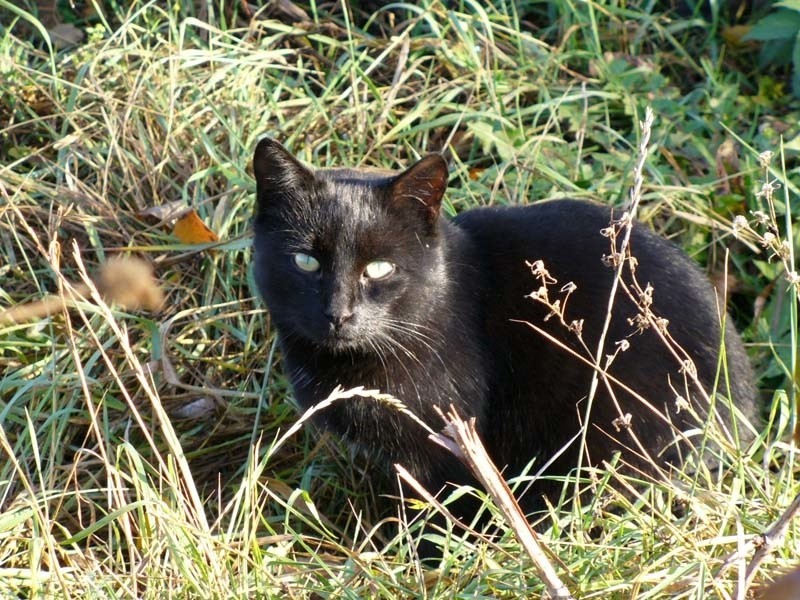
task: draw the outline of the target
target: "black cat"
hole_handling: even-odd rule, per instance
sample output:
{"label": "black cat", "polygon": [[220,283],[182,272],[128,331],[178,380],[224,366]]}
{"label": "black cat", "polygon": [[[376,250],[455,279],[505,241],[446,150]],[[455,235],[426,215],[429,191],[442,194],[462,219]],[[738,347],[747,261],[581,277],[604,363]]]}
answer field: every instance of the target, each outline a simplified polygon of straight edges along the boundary
{"label": "black cat", "polygon": [[[581,429],[593,369],[525,323],[541,327],[566,346],[586,356],[576,336],[544,304],[528,297],[540,284],[527,264],[540,260],[558,284],[552,284],[551,301],[568,281],[577,286],[567,299],[566,320],[583,319],[582,336],[589,349],[597,348],[615,270],[602,262],[612,247],[601,231],[609,226],[610,210],[584,202],[564,200],[519,207],[469,209],[450,222],[439,215],[448,177],[445,160],[432,154],[402,173],[349,169],[313,170],[301,164],[276,142],[266,138],[258,144],[253,161],[258,193],[255,214],[255,278],[279,334],[284,363],[300,405],[307,408],[326,398],[336,386],[375,389],[390,393],[437,431],[443,425],[433,408],[454,406],[462,415],[476,417],[479,431],[495,462],[509,477],[518,474],[535,458],[534,470],[552,459],[547,474],[567,475],[578,463]],[[584,464],[597,465],[620,449],[624,460],[638,470],[651,473],[651,462],[641,454],[642,446],[659,464],[678,462],[682,448],[674,443],[676,432],[698,427],[689,410],[676,411],[676,394],[686,395],[680,361],[670,354],[652,327],[639,332],[633,318],[640,312],[630,298],[620,291],[612,313],[606,353],[626,339],[631,348],[618,353],[608,372],[650,403],[651,408],[614,383],[611,394],[601,382],[587,426]],[[711,390],[717,377],[721,333],[715,293],[706,278],[681,251],[638,224],[632,231],[631,249],[638,262],[636,280],[654,287],[652,309],[669,322],[667,331],[693,359],[699,379]],[[379,458],[389,473],[394,462],[404,465],[429,491],[436,492],[447,484],[475,483],[469,472],[458,460],[428,440],[426,432],[408,417],[374,400],[357,398],[336,403],[319,413],[319,423]],[[737,332],[728,322],[724,334],[728,378],[720,376],[716,406],[725,423],[732,422],[721,395],[732,398],[742,413],[752,415],[755,395],[751,370]],[[534,510],[543,495],[557,490],[542,480],[526,496],[523,506]],[[707,414],[708,408],[697,394],[690,399],[698,413]],[[620,427],[628,412],[630,427]]]}

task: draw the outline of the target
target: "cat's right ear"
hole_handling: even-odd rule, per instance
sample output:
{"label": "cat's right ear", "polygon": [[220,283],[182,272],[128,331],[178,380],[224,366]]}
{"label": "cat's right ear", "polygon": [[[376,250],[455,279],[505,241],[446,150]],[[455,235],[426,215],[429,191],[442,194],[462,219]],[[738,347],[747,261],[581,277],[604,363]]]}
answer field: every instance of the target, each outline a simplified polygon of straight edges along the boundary
{"label": "cat's right ear", "polygon": [[422,213],[429,225],[433,225],[438,219],[442,200],[447,187],[449,175],[446,160],[439,154],[431,154],[426,156],[395,178],[391,185],[392,202],[396,204],[410,203]]}
{"label": "cat's right ear", "polygon": [[306,184],[314,178],[313,172],[302,164],[279,143],[269,138],[265,138],[259,141],[255,150],[253,161],[253,167],[257,188],[257,200],[259,208],[265,206],[274,197],[295,189]]}

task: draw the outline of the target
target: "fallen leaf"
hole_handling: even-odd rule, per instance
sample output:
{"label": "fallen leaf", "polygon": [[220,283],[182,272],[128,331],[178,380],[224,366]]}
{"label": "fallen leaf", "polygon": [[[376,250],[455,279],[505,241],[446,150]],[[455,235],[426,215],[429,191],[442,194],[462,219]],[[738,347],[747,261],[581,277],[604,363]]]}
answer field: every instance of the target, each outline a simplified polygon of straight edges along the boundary
{"label": "fallen leaf", "polygon": [[[151,265],[142,259],[131,257],[116,257],[101,266],[96,282],[97,289],[107,303],[119,305],[126,310],[138,310],[143,308],[152,311],[158,311],[164,303],[164,294],[153,274]],[[0,325],[5,325],[41,319],[67,308],[71,303],[70,298],[52,295],[38,301],[17,305],[4,309],[0,309]],[[84,283],[78,283],[72,287],[76,295],[88,297],[91,289]]]}
{"label": "fallen leaf", "polygon": [[128,310],[137,310],[143,308],[152,311],[158,311],[164,303],[164,295],[153,273],[151,265],[144,260],[132,257],[114,257],[101,267],[97,281],[97,287],[106,302],[117,304]]}
{"label": "fallen leaf", "polygon": [[198,244],[216,242],[219,240],[218,236],[202,221],[195,210],[191,210],[176,221],[173,231],[173,234],[182,242],[188,244]]}
{"label": "fallen leaf", "polygon": [[[266,4],[266,11],[260,10],[255,14],[259,19],[272,18],[276,17],[283,22],[296,23],[309,23],[311,20],[307,12],[302,8],[290,0],[276,0]],[[249,7],[244,10],[252,18],[253,14]],[[247,2],[243,2],[243,6],[247,6]]]}
{"label": "fallen leaf", "polygon": [[469,169],[468,176],[469,174],[469,179],[473,181],[478,180],[485,169],[480,167],[474,167]]}
{"label": "fallen leaf", "polygon": [[170,416],[177,419],[184,419],[199,420],[212,416],[216,410],[217,404],[212,397],[200,397],[192,401],[170,410]]}
{"label": "fallen leaf", "polygon": [[185,200],[176,200],[163,204],[151,206],[138,212],[137,215],[142,219],[158,221],[164,223],[181,217],[192,210],[186,206]]}
{"label": "fallen leaf", "polygon": [[62,49],[79,44],[84,38],[84,32],[73,24],[69,23],[60,23],[48,29],[48,33],[54,45],[58,49]]}

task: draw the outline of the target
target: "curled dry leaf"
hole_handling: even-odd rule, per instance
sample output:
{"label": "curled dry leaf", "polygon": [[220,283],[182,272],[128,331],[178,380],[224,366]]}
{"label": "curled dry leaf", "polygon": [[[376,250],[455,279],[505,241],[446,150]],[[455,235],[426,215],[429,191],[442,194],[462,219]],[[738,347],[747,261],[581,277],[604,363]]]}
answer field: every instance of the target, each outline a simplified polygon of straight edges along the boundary
{"label": "curled dry leaf", "polygon": [[119,257],[111,259],[101,268],[97,282],[98,290],[106,302],[117,304],[127,310],[145,309],[150,310],[157,310],[162,306],[164,299],[163,292],[154,276],[150,264],[140,259]]}
{"label": "curled dry leaf", "polygon": [[71,23],[60,23],[48,29],[48,33],[54,45],[58,49],[62,49],[76,45],[82,42],[85,36],[83,31]]}
{"label": "curled dry leaf", "polygon": [[200,397],[186,403],[170,411],[170,415],[175,419],[200,420],[211,416],[216,412],[217,404],[213,398],[209,397]]}
{"label": "curled dry leaf", "polygon": [[[129,257],[112,259],[102,266],[96,280],[96,287],[106,303],[118,305],[126,310],[136,310],[140,309],[157,310],[162,306],[164,299],[163,292],[153,274],[151,266],[145,260]],[[0,324],[22,323],[43,318],[59,311],[68,305],[68,298],[51,295],[39,301],[13,306],[0,312]],[[76,295],[88,297],[91,291],[87,285],[81,283],[73,286]]]}
{"label": "curled dry leaf", "polygon": [[727,45],[735,48],[739,48],[754,45],[754,43],[745,39],[751,28],[750,25],[745,24],[743,25],[735,25],[722,28],[721,35]]}
{"label": "curled dry leaf", "polygon": [[[274,0],[266,4],[266,10],[258,10],[255,14],[259,20],[267,18],[276,18],[284,22],[293,23],[310,23],[311,19],[306,11],[295,3],[290,0]],[[252,7],[249,7],[250,14],[253,14]]]}
{"label": "curled dry leaf", "polygon": [[721,192],[730,194],[731,192],[740,193],[744,192],[744,182],[741,174],[741,170],[737,145],[732,139],[728,138],[719,146],[716,152],[716,172],[721,181]]}
{"label": "curled dry leaf", "polygon": [[151,220],[163,223],[171,222],[181,217],[191,210],[182,199],[162,204],[151,206],[137,213],[138,217],[145,220]]}

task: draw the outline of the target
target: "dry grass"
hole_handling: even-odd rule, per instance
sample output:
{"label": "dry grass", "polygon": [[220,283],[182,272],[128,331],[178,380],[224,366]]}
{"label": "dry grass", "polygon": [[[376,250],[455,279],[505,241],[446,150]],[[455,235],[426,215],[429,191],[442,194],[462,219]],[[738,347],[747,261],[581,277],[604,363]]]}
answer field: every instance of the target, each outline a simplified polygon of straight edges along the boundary
{"label": "dry grass", "polygon": [[[36,322],[0,326],[0,592],[20,597],[506,597],[536,596],[545,589],[509,530],[501,540],[458,554],[473,541],[457,541],[437,570],[423,570],[412,555],[414,532],[381,517],[367,479],[371,467],[299,424],[269,326],[248,271],[253,182],[248,169],[257,136],[269,132],[314,165],[368,165],[394,168],[427,151],[447,148],[455,166],[447,209],[573,195],[620,204],[631,184],[645,105],[654,105],[653,149],[642,169],[641,218],[678,241],[718,275],[727,249],[735,304],[768,400],[766,433],[743,455],[728,455],[726,471],[639,485],[610,468],[596,475],[594,503],[580,507],[563,498],[544,518],[543,542],[569,591],[579,598],[737,597],[760,538],[799,492],[792,435],[797,380],[797,296],[793,247],[780,244],[798,233],[788,200],[796,198],[794,156],[783,157],[768,125],[777,119],[798,121],[789,108],[775,101],[769,120],[747,91],[747,62],[713,63],[714,46],[695,48],[666,17],[605,2],[576,6],[553,2],[551,19],[466,3],[448,11],[435,1],[378,14],[367,33],[335,8],[331,19],[310,9],[308,24],[235,13],[239,2],[209,16],[138,1],[90,18],[84,43],[52,54],[30,19],[15,20],[10,3],[0,1],[0,157],[0,307],[30,303],[53,293],[71,306]],[[91,281],[110,257],[137,256],[150,263],[167,298],[162,311],[126,310],[93,293]],[[181,245],[146,209],[175,202],[192,206],[223,241],[211,250]],[[759,583],[798,560],[800,528],[794,520],[752,573]],[[730,130],[741,136],[734,168],[716,152]],[[768,204],[760,189],[766,177],[782,183]],[[757,155],[767,148],[777,153],[766,172]]]}

